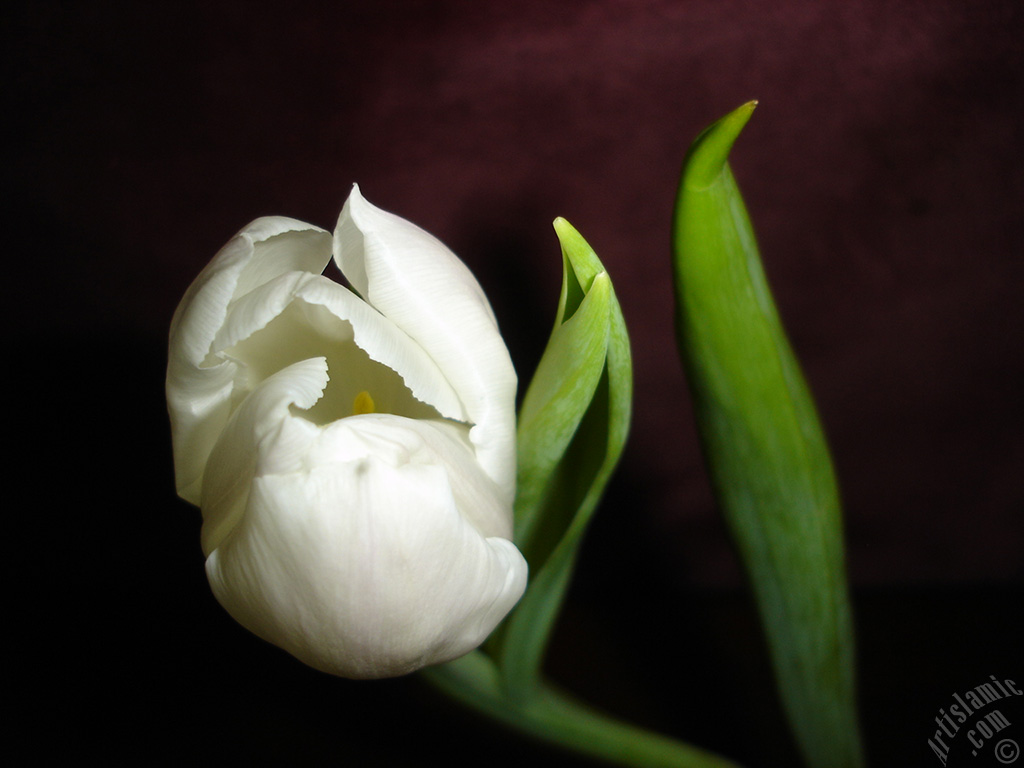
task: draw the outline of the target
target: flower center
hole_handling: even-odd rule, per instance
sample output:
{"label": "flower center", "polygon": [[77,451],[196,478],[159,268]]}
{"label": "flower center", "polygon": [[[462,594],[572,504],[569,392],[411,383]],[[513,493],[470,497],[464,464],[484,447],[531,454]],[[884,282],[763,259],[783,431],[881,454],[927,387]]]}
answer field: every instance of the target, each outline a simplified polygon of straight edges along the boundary
{"label": "flower center", "polygon": [[354,398],[352,409],[352,415],[359,415],[376,413],[375,404],[368,391],[362,390]]}

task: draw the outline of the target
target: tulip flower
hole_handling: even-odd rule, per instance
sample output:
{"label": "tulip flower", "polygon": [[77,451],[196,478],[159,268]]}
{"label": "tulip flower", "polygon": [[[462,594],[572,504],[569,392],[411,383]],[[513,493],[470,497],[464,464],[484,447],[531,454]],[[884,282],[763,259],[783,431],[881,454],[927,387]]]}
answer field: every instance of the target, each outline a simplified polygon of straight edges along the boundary
{"label": "tulip flower", "polygon": [[[313,225],[282,217],[258,218],[228,242],[189,288],[172,321],[167,382],[178,493],[203,511],[202,543],[208,578],[216,598],[240,624],[316,669],[355,679],[395,676],[462,656],[478,646],[519,600],[527,582],[527,563],[511,541],[515,484],[515,373],[487,299],[472,274],[444,245],[415,225],[370,205],[354,186],[332,234]],[[352,289],[321,274],[333,257]]]}

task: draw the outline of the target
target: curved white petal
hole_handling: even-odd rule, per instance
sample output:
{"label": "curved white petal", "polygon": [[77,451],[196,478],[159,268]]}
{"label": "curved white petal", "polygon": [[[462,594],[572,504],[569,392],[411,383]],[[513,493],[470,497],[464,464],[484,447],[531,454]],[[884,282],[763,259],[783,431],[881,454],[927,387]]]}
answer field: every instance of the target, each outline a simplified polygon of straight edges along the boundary
{"label": "curved white petal", "polygon": [[[470,430],[464,425],[438,420],[409,419],[386,414],[367,414],[342,420],[323,427],[315,439],[310,441],[304,460],[311,466],[321,466],[371,455],[386,457],[392,465],[413,464],[439,465],[446,468],[451,494],[461,515],[483,536],[511,539],[513,531],[510,510],[497,483],[481,470],[469,437]],[[410,517],[415,520],[417,512],[410,510]]]}
{"label": "curved white petal", "polygon": [[391,319],[379,313],[347,289],[324,278],[306,285],[296,297],[308,303],[323,306],[328,312],[351,323],[355,343],[373,359],[399,374],[417,399],[435,408],[442,416],[461,421],[469,421],[470,416],[455,389],[435,362],[421,346],[395,326]]}
{"label": "curved white petal", "polygon": [[203,485],[201,503],[203,522],[201,541],[204,554],[209,555],[226,538],[245,512],[253,480],[259,472],[280,467],[286,471],[300,471],[304,464],[304,457],[309,441],[317,436],[318,428],[310,422],[292,415],[290,405],[304,410],[311,408],[321,396],[329,380],[326,359],[321,357],[299,362],[272,376],[248,396],[233,415],[211,451]]}
{"label": "curved white petal", "polygon": [[473,275],[445,245],[412,223],[370,205],[355,185],[341,213],[335,230],[334,257],[345,276],[367,302],[391,320],[433,359],[459,396],[473,426],[470,436],[480,463],[511,502],[515,475],[514,434],[515,373],[487,299]]}
{"label": "curved white petal", "polygon": [[510,520],[495,483],[476,465],[465,426],[378,414],[350,417],[321,428],[296,414],[289,406],[308,407],[326,381],[324,361],[309,359],[267,379],[244,402],[213,453],[204,492],[204,539],[209,525],[217,529],[206,567],[217,600],[245,627],[318,669],[349,677],[388,677],[461,656],[481,643],[521,596],[526,584],[527,564],[509,540]]}
{"label": "curved white petal", "polygon": [[227,421],[234,403],[232,397],[238,372],[231,360],[208,365],[206,359],[215,338],[224,323],[231,303],[258,286],[288,272],[321,272],[331,258],[331,235],[321,228],[285,217],[265,217],[254,221],[234,236],[217,254],[191,285],[175,312],[170,331],[168,368],[166,389],[172,429],[176,482],[180,496],[193,503],[199,503],[204,468],[209,452]]}
{"label": "curved white petal", "polygon": [[399,376],[414,398],[431,408],[421,412],[462,421],[468,417],[456,392],[427,353],[390,321],[345,287],[321,275],[291,272],[278,276],[232,303],[223,324],[211,346],[207,363],[228,360],[245,369],[244,381],[237,386],[246,393],[270,375],[300,360],[322,355],[330,356],[335,387],[344,387],[351,404],[353,394],[363,389],[372,389],[373,379],[351,355],[346,356],[342,348],[350,341],[369,358]]}

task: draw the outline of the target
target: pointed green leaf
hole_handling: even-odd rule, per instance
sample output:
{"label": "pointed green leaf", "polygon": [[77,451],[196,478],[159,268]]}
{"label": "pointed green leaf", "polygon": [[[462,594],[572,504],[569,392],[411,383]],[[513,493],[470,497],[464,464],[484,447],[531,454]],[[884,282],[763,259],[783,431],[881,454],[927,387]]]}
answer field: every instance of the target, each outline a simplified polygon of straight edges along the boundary
{"label": "pointed green leaf", "polygon": [[527,690],[536,684],[547,642],[568,586],[580,542],[624,446],[630,420],[632,380],[629,342],[623,318],[611,281],[593,250],[569,223],[559,218],[554,225],[562,246],[564,278],[555,328],[521,407],[518,432],[518,486],[516,504],[516,542],[531,566],[531,582],[522,600],[494,640],[502,671],[510,690]]}
{"label": "pointed green leaf", "polygon": [[540,522],[548,529],[552,527],[550,519],[542,516],[544,494],[552,488],[552,476],[590,405],[605,367],[609,333],[609,297],[611,285],[605,274],[591,282],[590,289],[580,303],[576,312],[555,328],[529,387],[519,414],[516,516],[516,540],[521,549],[533,556],[533,562],[538,562],[536,539],[542,534]]}
{"label": "pointed green leaf", "polygon": [[726,116],[697,137],[685,161],[675,214],[674,258],[678,340],[694,401],[699,432],[715,491],[753,585],[784,706],[807,763],[815,768],[861,766],[863,761],[854,699],[853,638],[844,560],[840,501],[827,444],[807,385],[784,332],[764,275],[751,223],[726,159],[757,103],[751,101]]}

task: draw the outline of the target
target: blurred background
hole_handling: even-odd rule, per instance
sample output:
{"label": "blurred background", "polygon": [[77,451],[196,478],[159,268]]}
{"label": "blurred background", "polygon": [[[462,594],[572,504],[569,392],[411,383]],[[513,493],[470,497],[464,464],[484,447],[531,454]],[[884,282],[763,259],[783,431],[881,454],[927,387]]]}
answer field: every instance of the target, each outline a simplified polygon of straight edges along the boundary
{"label": "blurred background", "polygon": [[545,342],[557,303],[561,264],[551,220],[564,215],[591,242],[613,277],[632,337],[636,380],[635,423],[625,458],[590,534],[548,666],[551,676],[599,707],[758,767],[796,764],[743,576],[707,485],[672,331],[670,215],[683,154],[700,129],[747,99],[761,102],[732,155],[779,307],[820,406],[844,494],[849,568],[857,624],[864,731],[874,765],[930,765],[934,718],[953,694],[996,676],[1022,679],[1020,616],[1024,535],[1024,314],[1019,303],[1024,283],[1024,10],[1017,0],[779,0],[628,0],[429,2],[39,2],[10,3],[3,13],[5,77],[8,345],[11,350],[16,525],[9,531],[13,628],[24,649],[10,664],[33,683],[18,694],[36,754],[213,764],[232,756],[262,764],[394,766],[441,758],[454,765],[586,765],[483,724],[411,679],[357,684],[317,674],[237,627],[209,595],[199,543],[200,512],[175,498],[163,387],[167,327],[189,282],[232,234],[258,215],[283,214],[332,228],[353,181],[374,204],[412,220],[447,243],[475,271],[493,304],[525,388]]}

